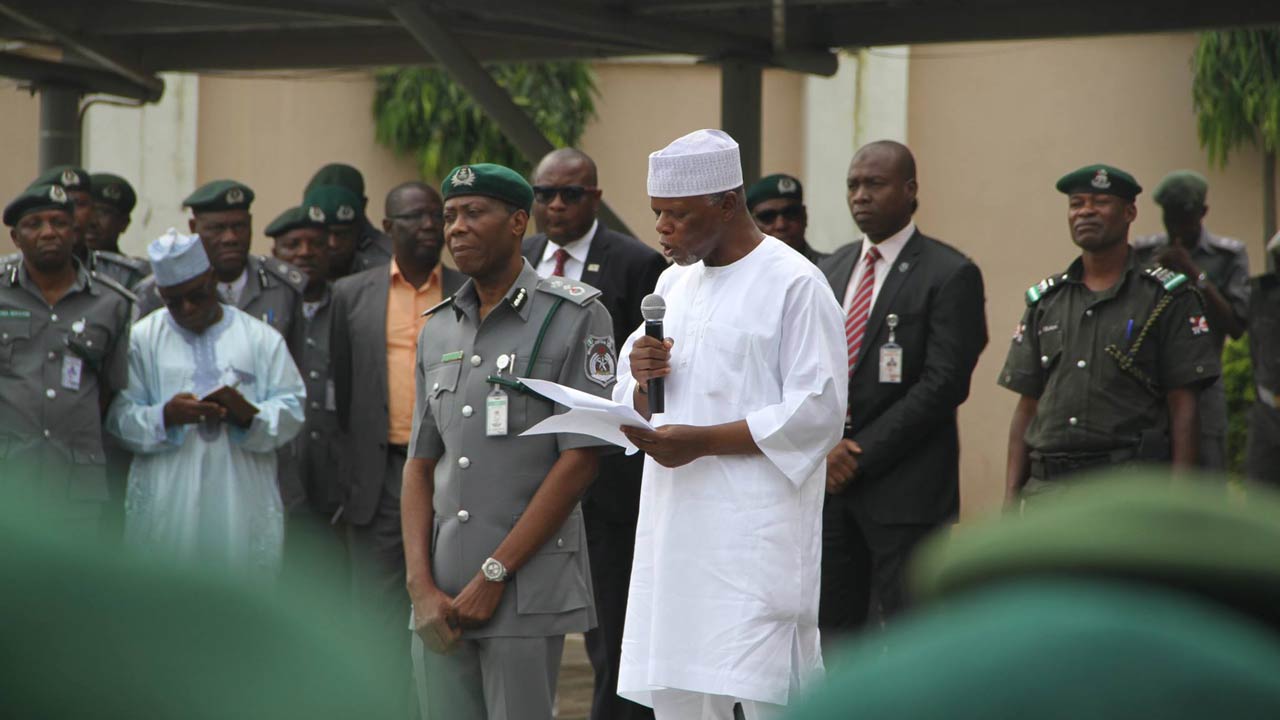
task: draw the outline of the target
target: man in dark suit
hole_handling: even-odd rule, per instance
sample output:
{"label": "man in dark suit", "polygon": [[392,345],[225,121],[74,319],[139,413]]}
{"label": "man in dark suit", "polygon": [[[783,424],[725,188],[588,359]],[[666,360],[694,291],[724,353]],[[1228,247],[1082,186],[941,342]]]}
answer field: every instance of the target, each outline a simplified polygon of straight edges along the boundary
{"label": "man in dark suit", "polygon": [[958,516],[959,493],[957,408],[968,396],[972,371],[987,341],[982,274],[961,252],[918,231],[913,221],[917,190],[914,158],[906,146],[888,140],[867,144],[854,155],[847,177],[847,199],[853,218],[866,237],[837,250],[821,266],[846,312],[846,333],[850,348],[849,409],[844,437],[828,457],[828,495],[824,510],[822,591],[819,622],[824,641],[901,610],[905,604],[903,573],[906,559],[922,536]]}
{"label": "man in dark suit", "polygon": [[[600,299],[613,318],[615,345],[620,345],[643,321],[639,311],[641,299],[652,291],[660,274],[668,266],[661,254],[636,239],[603,227],[596,218],[601,196],[595,163],[583,152],[567,148],[554,151],[542,159],[535,171],[533,213],[539,233],[524,239],[523,254],[540,275],[580,280],[602,291]],[[601,457],[599,477],[590,487],[582,503],[587,534],[589,555],[599,626],[585,634],[586,649],[596,674],[591,720],[652,717],[652,710],[616,696],[616,687],[638,512],[643,456],[614,454]]]}
{"label": "man in dark suit", "polygon": [[383,227],[393,240],[392,261],[340,279],[333,288],[330,350],[338,423],[344,436],[344,473],[347,484],[342,516],[348,526],[348,546],[354,610],[381,623],[389,639],[389,648],[405,671],[405,704],[411,696],[408,619],[409,613],[400,522],[400,487],[412,422],[414,395],[414,367],[417,337],[426,320],[422,313],[459,289],[466,277],[440,264],[444,206],[437,190],[423,183],[409,182],[396,187],[387,195]]}

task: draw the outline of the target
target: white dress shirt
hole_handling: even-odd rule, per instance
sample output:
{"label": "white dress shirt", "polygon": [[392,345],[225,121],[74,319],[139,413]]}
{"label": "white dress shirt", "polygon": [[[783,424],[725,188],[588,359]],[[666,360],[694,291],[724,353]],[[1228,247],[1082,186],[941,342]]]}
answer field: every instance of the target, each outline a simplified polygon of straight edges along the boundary
{"label": "white dress shirt", "polygon": [[569,255],[565,262],[563,277],[577,281],[581,280],[589,251],[591,240],[596,233],[598,226],[598,219],[592,224],[584,236],[563,245],[559,245],[548,239],[542,258],[535,269],[540,276],[550,277],[556,268],[555,253],[557,249],[563,248]]}
{"label": "white dress shirt", "polygon": [[242,293],[247,284],[247,267],[237,279],[229,283],[217,282],[217,289],[222,301],[227,304],[237,307]]}
{"label": "white dress shirt", "polygon": [[[893,267],[904,246],[916,231],[915,222],[910,222],[903,229],[874,246],[881,252],[881,258],[875,266],[875,272],[871,303],[871,307],[874,307],[885,278]],[[868,250],[873,245],[865,235],[862,240],[862,246],[844,295],[842,306],[847,317],[850,310],[856,290],[861,279],[865,266],[865,257]]]}

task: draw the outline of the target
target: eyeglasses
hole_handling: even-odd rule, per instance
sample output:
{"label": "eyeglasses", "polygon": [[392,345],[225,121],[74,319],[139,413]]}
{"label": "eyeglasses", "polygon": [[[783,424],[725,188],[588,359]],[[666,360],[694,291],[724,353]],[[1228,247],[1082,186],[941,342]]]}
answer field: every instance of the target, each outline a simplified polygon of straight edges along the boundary
{"label": "eyeglasses", "polygon": [[804,206],[796,205],[791,205],[778,210],[766,210],[756,213],[754,216],[759,223],[767,225],[772,223],[780,216],[787,220],[793,221],[801,219],[804,213]]}
{"label": "eyeglasses", "polygon": [[533,190],[536,201],[541,204],[550,204],[558,194],[566,204],[575,204],[581,201],[587,194],[592,193],[597,189],[593,186],[568,185],[564,186],[534,186]]}

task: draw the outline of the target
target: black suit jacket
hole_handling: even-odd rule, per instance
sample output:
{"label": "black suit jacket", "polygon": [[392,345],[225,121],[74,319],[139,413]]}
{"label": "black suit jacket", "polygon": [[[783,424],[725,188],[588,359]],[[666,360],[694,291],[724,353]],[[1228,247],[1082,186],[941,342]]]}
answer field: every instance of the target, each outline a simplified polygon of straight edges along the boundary
{"label": "black suit jacket", "polygon": [[[386,307],[391,278],[388,265],[380,265],[340,279],[333,286],[330,355],[338,422],[344,446],[345,519],[356,526],[368,523],[375,513],[383,485],[389,433],[387,368]],[[448,297],[457,291],[467,277],[445,266],[442,270],[442,297]]]}
{"label": "black suit jacket", "polygon": [[[852,422],[845,435],[861,445],[860,472],[841,497],[856,504],[871,520],[881,523],[938,523],[956,515],[959,509],[959,450],[957,408],[969,395],[971,374],[988,340],[983,282],[979,268],[957,250],[917,231],[909,238],[886,277],[871,311],[861,352],[851,376],[849,394]],[[839,249],[819,265],[842,303],[862,246],[861,240]],[[887,315],[897,314],[896,342],[904,349],[901,384],[879,382],[879,350],[888,340]]]}
{"label": "black suit jacket", "polygon": [[[613,231],[600,224],[590,243],[581,281],[602,291],[600,300],[612,316],[616,349],[620,351],[625,340],[644,321],[639,312],[641,299],[653,291],[659,276],[668,264],[662,255],[635,238]],[[583,501],[584,512],[597,517],[602,514],[611,521],[634,524],[638,513],[640,480],[644,457],[638,453],[630,457],[619,454],[602,456],[599,477],[592,485]],[[523,242],[523,254],[535,268],[541,262],[548,241],[544,233],[527,237]]]}

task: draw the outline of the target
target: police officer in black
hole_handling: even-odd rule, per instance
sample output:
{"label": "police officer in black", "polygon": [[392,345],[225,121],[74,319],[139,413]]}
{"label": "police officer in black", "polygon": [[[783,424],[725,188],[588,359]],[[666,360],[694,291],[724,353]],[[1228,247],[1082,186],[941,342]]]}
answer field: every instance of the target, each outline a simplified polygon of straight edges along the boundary
{"label": "police officer in black", "polygon": [[1246,471],[1251,478],[1280,486],[1280,234],[1276,234],[1266,247],[1273,261],[1273,269],[1253,279],[1250,288],[1247,328],[1255,389],[1255,401],[1250,408],[1248,419],[1248,441],[1246,453]]}
{"label": "police officer in black", "polygon": [[1129,227],[1136,217],[1135,199],[1142,189],[1128,173],[1107,165],[1091,165],[1063,176],[1055,187],[1068,196],[1068,222],[1072,240],[1083,252],[1063,274],[1051,276],[1026,292],[1027,308],[1015,332],[999,384],[1021,395],[1010,426],[1006,484],[1006,501],[1059,488],[1063,478],[1084,470],[1133,462],[1170,462],[1181,467],[1195,465],[1198,451],[1197,393],[1220,374],[1220,363],[1200,296],[1186,276],[1158,266],[1143,270],[1128,242]]}

